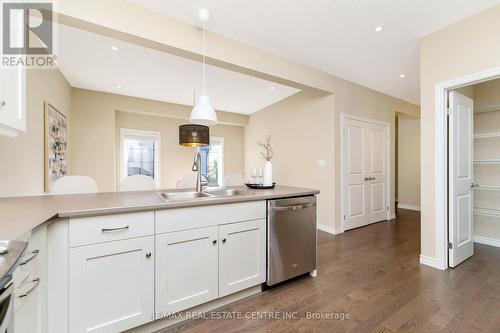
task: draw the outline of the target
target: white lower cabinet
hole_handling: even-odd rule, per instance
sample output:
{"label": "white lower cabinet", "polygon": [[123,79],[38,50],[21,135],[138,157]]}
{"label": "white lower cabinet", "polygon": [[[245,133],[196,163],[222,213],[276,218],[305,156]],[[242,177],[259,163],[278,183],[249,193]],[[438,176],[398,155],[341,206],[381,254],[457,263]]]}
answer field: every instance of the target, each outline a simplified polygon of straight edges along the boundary
{"label": "white lower cabinet", "polygon": [[46,227],[41,227],[26,238],[28,245],[23,256],[21,256],[18,267],[14,273],[14,285],[15,289],[14,296],[14,330],[18,333],[43,333],[47,332],[47,257],[46,253],[47,247],[47,231]]}
{"label": "white lower cabinet", "polygon": [[219,226],[219,298],[247,288],[257,285],[266,281],[266,219],[236,223]]}
{"label": "white lower cabinet", "polygon": [[49,272],[53,282],[49,287],[49,314],[52,321],[62,316],[60,324],[52,323],[50,333],[119,332],[140,326],[162,316],[185,310],[263,283],[266,277],[266,201],[173,209],[146,212],[77,218],[55,222],[50,228],[49,238],[53,246],[49,247]]}
{"label": "white lower cabinet", "polygon": [[138,326],[151,320],[154,312],[154,236],[142,237],[71,248],[69,260],[69,322],[70,332],[118,332]]}
{"label": "white lower cabinet", "polygon": [[41,276],[41,271],[38,267],[29,275],[18,290],[14,293],[16,306],[15,307],[15,332],[22,333],[40,333],[45,332],[44,325],[45,296],[42,287],[43,279]]}
{"label": "white lower cabinet", "polygon": [[155,310],[162,315],[175,313],[248,288],[266,281],[266,248],[265,219],[256,220],[168,233],[157,235],[155,248],[156,254],[156,282]]}
{"label": "white lower cabinet", "polygon": [[212,300],[218,298],[218,226],[188,230],[156,235],[156,286],[155,309],[157,313],[166,314],[181,311]]}

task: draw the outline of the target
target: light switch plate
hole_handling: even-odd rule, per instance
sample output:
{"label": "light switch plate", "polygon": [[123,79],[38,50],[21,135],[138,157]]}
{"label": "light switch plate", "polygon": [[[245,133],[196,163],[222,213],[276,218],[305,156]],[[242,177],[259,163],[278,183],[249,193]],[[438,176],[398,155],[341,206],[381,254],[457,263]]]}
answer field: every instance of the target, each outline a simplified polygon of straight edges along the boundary
{"label": "light switch plate", "polygon": [[325,167],[326,165],[326,161],[324,160],[318,160],[318,166],[321,167]]}

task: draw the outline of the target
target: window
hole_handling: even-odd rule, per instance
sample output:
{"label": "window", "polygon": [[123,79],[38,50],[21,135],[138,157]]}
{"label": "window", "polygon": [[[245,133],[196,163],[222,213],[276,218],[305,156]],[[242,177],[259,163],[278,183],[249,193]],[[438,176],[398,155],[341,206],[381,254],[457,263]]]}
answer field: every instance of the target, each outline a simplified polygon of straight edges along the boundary
{"label": "window", "polygon": [[222,186],[223,178],[223,163],[224,141],[223,137],[210,137],[210,146],[200,148],[201,160],[201,172],[207,179],[209,185],[214,186]]}
{"label": "window", "polygon": [[158,186],[160,186],[160,156],[159,151],[161,137],[159,132],[151,131],[146,131],[127,129],[121,129],[121,179],[133,175],[146,175],[152,177]]}

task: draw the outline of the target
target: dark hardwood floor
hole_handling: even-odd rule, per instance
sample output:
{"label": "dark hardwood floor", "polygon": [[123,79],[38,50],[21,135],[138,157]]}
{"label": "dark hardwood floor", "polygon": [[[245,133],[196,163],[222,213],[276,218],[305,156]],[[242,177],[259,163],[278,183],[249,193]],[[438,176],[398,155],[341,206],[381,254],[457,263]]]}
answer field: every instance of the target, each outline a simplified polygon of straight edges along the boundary
{"label": "dark hardwood floor", "polygon": [[[237,312],[250,317],[252,312],[263,313],[291,313],[303,318],[287,319],[197,319],[183,322],[161,332],[362,332],[500,332],[500,248],[476,244],[474,256],[456,268],[445,271],[436,270],[418,263],[420,248],[420,215],[415,212],[401,210],[397,220],[383,222],[347,232],[336,237],[319,231],[318,260],[318,278],[307,276],[219,309],[217,311]],[[330,313],[348,313],[351,319],[339,320],[326,318],[320,319],[306,319],[307,312],[326,315]]]}

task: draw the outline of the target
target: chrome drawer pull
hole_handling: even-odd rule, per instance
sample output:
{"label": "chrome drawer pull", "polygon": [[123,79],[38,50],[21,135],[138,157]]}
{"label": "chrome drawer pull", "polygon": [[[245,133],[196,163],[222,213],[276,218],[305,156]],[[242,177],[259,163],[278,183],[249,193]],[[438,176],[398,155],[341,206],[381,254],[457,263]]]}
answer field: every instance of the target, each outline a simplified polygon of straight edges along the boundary
{"label": "chrome drawer pull", "polygon": [[31,281],[30,282],[34,283],[33,287],[28,290],[25,292],[18,295],[19,299],[20,298],[26,297],[34,291],[39,284],[40,282],[40,278],[36,278]]}
{"label": "chrome drawer pull", "polygon": [[118,231],[125,230],[129,229],[129,225],[126,225],[126,226],[111,228],[102,228],[102,232],[113,232]]}
{"label": "chrome drawer pull", "polygon": [[25,265],[31,261],[39,254],[39,250],[38,249],[34,249],[36,250],[31,251],[31,256],[28,258],[22,261],[19,265]]}

